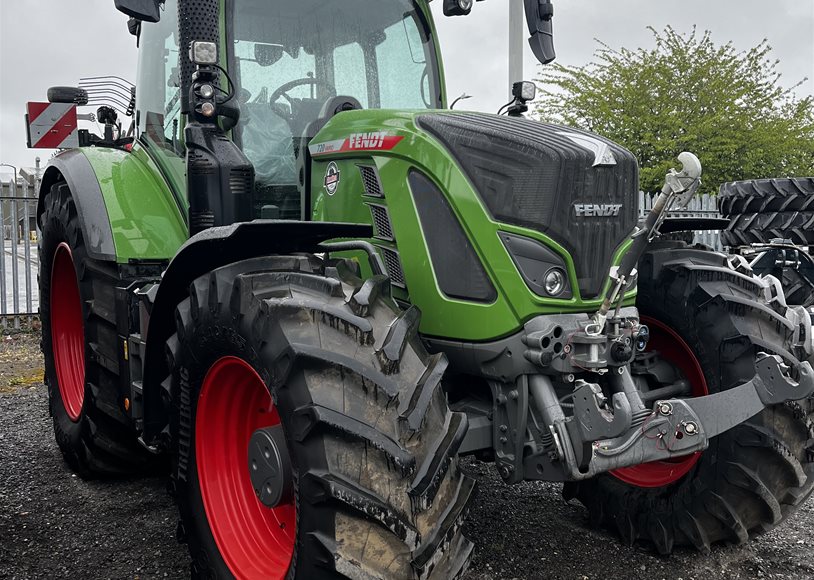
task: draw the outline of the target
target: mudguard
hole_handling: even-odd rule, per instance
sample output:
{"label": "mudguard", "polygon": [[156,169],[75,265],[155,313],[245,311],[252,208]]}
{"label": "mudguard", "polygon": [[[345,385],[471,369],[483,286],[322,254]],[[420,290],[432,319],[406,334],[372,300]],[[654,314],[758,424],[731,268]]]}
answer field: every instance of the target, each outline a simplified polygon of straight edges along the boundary
{"label": "mudguard", "polygon": [[72,192],[88,253],[91,258],[102,260],[116,260],[114,239],[102,192],[94,170],[87,158],[80,149],[71,149],[56,156],[49,163],[42,178],[37,211],[37,223],[41,227],[41,217],[44,210],[44,198],[54,184],[64,179]]}
{"label": "mudguard", "polygon": [[37,215],[39,221],[43,208],[43,200],[53,184],[64,179],[69,187],[78,211],[83,234],[90,258],[127,263],[131,260],[165,261],[171,258],[188,237],[182,209],[156,166],[141,146],[136,144],[131,152],[111,148],[89,147],[68,150],[54,157],[45,171],[41,185]]}
{"label": "mudguard", "polygon": [[365,224],[271,220],[256,220],[251,222],[207,229],[191,238],[181,247],[162,276],[151,310],[143,361],[144,434],[143,439],[151,444],[161,444],[159,437],[168,424],[168,416],[161,397],[161,383],[166,377],[167,372],[165,343],[175,331],[175,307],[189,295],[190,284],[197,278],[217,268],[247,259],[277,254],[326,251],[318,245],[328,240],[343,239],[364,239],[372,237],[372,226]]}

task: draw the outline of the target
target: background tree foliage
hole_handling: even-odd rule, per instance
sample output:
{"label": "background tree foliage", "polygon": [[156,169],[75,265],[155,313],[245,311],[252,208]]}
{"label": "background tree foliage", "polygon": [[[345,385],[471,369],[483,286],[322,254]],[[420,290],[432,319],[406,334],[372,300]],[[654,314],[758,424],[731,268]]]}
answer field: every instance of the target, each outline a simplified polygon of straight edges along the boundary
{"label": "background tree foliage", "polygon": [[620,143],[637,155],[641,168],[641,188],[652,192],[661,188],[666,170],[676,165],[675,156],[684,149],[697,153],[704,167],[702,192],[715,193],[721,182],[752,178],[814,175],[814,101],[813,97],[795,98],[793,91],[799,84],[786,89],[781,85],[776,60],[770,60],[771,47],[765,41],[748,51],[738,52],[731,43],[716,46],[709,32],[699,35],[695,29],[688,35],[683,35],[668,27],[660,32],[650,27],[655,39],[655,48],[617,51],[602,42],[591,63],[578,67],[551,65],[544,67],[539,82],[542,96],[536,111],[539,120],[562,123],[592,131]]}

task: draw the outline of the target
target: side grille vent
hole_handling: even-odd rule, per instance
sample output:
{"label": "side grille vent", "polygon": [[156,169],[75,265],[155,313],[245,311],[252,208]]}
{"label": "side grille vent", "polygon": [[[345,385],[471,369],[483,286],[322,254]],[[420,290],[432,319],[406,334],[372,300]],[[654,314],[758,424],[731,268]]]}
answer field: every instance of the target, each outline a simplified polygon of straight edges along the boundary
{"label": "side grille vent", "polygon": [[384,206],[372,204],[368,204],[370,209],[375,230],[374,237],[389,241],[394,241],[394,236],[392,227],[387,208]]}
{"label": "side grille vent", "polygon": [[416,170],[411,170],[408,176],[408,182],[413,195],[432,264],[441,291],[449,297],[478,302],[491,303],[497,298],[497,293],[480,260],[473,246],[443,194],[429,178]]}
{"label": "side grille vent", "polygon": [[212,160],[208,156],[203,154],[199,150],[191,149],[188,156],[189,170],[197,175],[213,175],[215,172],[215,166]]}
{"label": "side grille vent", "polygon": [[253,183],[253,176],[251,170],[241,169],[233,169],[230,174],[229,183],[230,189],[233,195],[247,194],[251,192]]}
{"label": "side grille vent", "polygon": [[375,167],[371,166],[359,165],[358,167],[360,171],[364,189],[364,195],[381,198],[384,197],[378,173]]}
{"label": "side grille vent", "polygon": [[379,246],[383,256],[386,270],[392,284],[402,288],[406,288],[406,283],[398,252],[389,248]]}

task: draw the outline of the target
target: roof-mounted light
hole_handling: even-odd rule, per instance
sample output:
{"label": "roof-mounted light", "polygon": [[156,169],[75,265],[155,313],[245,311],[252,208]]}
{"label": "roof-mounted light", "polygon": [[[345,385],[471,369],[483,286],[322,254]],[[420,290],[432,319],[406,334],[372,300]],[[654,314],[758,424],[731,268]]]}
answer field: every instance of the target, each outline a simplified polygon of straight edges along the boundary
{"label": "roof-mounted light", "polygon": [[204,41],[193,41],[191,44],[189,57],[191,62],[196,65],[212,65],[217,64],[218,59],[216,43]]}

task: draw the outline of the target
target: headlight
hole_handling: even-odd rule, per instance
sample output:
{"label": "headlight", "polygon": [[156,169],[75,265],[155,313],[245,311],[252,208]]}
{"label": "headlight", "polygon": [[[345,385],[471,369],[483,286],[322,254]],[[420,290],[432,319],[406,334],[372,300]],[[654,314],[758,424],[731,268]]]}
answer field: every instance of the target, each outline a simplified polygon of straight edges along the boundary
{"label": "headlight", "polygon": [[551,268],[546,274],[544,280],[544,286],[547,293],[552,296],[557,296],[562,292],[566,284],[566,278],[565,273],[562,269],[556,268]]}
{"label": "headlight", "polygon": [[573,295],[567,275],[567,268],[562,257],[540,241],[505,232],[500,232],[499,236],[513,261],[519,273],[530,290],[539,297],[555,297],[559,299],[571,299]]}
{"label": "headlight", "polygon": [[214,95],[214,87],[209,84],[204,84],[200,86],[199,92],[200,96],[205,99],[211,99]]}

